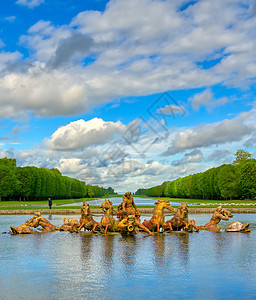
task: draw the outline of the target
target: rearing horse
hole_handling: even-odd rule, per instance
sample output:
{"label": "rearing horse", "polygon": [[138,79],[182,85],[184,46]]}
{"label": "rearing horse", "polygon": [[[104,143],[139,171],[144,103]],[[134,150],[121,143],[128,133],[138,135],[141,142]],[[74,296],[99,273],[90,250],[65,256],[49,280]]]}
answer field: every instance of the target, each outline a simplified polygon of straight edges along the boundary
{"label": "rearing horse", "polygon": [[112,201],[108,200],[105,200],[100,206],[102,209],[104,213],[104,215],[101,219],[100,223],[98,225],[98,223],[93,226],[93,232],[97,229],[101,230],[100,231],[104,230],[105,235],[109,229],[109,231],[117,231],[117,222],[114,218],[113,216],[113,212]]}
{"label": "rearing horse", "polygon": [[173,213],[174,211],[173,207],[170,205],[169,201],[163,200],[159,200],[154,204],[157,206],[155,206],[152,218],[149,220],[145,220],[142,224],[151,231],[155,231],[156,228],[158,233],[159,231],[160,233],[160,229],[163,225],[165,221],[163,211],[164,209],[168,209],[169,211]]}
{"label": "rearing horse", "polygon": [[81,216],[79,222],[79,224],[73,223],[71,226],[70,230],[72,233],[73,229],[75,231],[81,232],[79,231],[83,228],[88,230],[92,230],[95,224],[97,225],[97,223],[93,218],[90,209],[90,205],[85,201],[84,200],[83,205],[81,208]]}
{"label": "rearing horse", "polygon": [[188,212],[187,203],[186,201],[179,206],[177,211],[173,218],[169,220],[165,223],[163,224],[163,228],[164,230],[177,231],[185,230],[186,231],[191,231],[196,230],[194,231],[199,231],[199,227],[195,225],[195,220],[189,220],[188,216]]}

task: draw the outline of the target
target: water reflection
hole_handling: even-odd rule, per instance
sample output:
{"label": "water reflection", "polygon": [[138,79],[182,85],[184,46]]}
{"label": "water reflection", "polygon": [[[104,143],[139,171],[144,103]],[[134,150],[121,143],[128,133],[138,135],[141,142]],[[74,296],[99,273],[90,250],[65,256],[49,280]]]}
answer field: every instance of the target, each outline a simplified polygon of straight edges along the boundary
{"label": "water reflection", "polygon": [[102,262],[105,267],[107,267],[111,266],[113,262],[114,246],[114,236],[112,235],[105,235],[102,240],[103,241],[102,248],[103,256],[103,260]]}
{"label": "water reflection", "polygon": [[81,243],[80,241],[81,249],[81,261],[85,261],[86,262],[90,261],[91,257],[91,253],[92,243],[93,236],[90,234],[84,234],[80,236]]}
{"label": "water reflection", "polygon": [[136,236],[128,235],[124,235],[119,239],[120,245],[121,257],[121,261],[123,265],[126,276],[130,277],[132,276],[136,266],[136,256],[139,252],[136,246]]}
{"label": "water reflection", "polygon": [[[67,299],[71,298],[84,299],[124,299],[131,298],[140,299],[144,298],[157,299],[160,294],[162,298],[171,299],[204,299],[207,295],[207,299],[229,299],[254,299],[256,292],[256,228],[250,233],[227,233],[223,231],[227,224],[223,224],[222,232],[216,233],[203,231],[198,233],[158,234],[152,236],[140,233],[135,236],[107,235],[94,235],[88,232],[73,234],[66,232],[39,233],[31,235],[0,235],[0,279],[1,299],[51,299]],[[0,232],[7,231],[10,225],[24,223],[24,216],[2,216],[0,222]],[[63,221],[63,216],[52,216],[52,223],[59,227]],[[242,215],[238,217],[245,221],[254,222],[255,215]],[[203,224],[209,219],[210,215],[198,216]]]}
{"label": "water reflection", "polygon": [[186,267],[186,271],[189,264],[189,233],[182,233],[180,234],[176,234],[177,250],[176,252],[177,258],[181,264],[185,267]]}

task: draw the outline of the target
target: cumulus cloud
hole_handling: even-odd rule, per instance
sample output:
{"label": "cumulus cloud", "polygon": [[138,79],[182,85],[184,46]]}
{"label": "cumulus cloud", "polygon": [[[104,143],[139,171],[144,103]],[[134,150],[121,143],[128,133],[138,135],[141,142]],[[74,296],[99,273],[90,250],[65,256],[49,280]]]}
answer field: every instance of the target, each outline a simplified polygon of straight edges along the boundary
{"label": "cumulus cloud", "polygon": [[93,43],[93,39],[82,34],[78,32],[73,32],[71,36],[65,39],[61,40],[60,41],[58,47],[56,50],[55,55],[50,59],[49,64],[51,67],[56,68],[64,64],[67,64],[70,60],[73,57],[77,54],[81,56],[88,54],[91,47]]}
{"label": "cumulus cloud", "polygon": [[125,127],[120,121],[116,122],[106,122],[99,118],[95,118],[88,121],[80,120],[72,122],[65,126],[58,128],[53,134],[50,139],[45,142],[51,149],[64,151],[69,150],[78,150],[88,146],[103,144],[110,140],[114,137],[121,134]]}
{"label": "cumulus cloud", "polygon": [[[0,53],[0,71],[4,70],[8,65],[14,63],[23,57],[21,53],[17,51],[13,52],[4,52],[4,51]],[[1,39],[0,41],[0,47],[1,45]],[[1,87],[0,90],[1,92]],[[0,79],[1,81],[1,77]]]}
{"label": "cumulus cloud", "polygon": [[242,113],[237,117],[230,120],[226,119],[220,122],[215,123],[211,124],[203,124],[194,128],[188,129],[176,135],[171,143],[171,146],[161,155],[166,156],[171,155],[191,149],[210,146],[213,145],[217,145],[240,140],[244,137],[252,132],[254,128],[244,122],[251,116],[252,112],[248,113]]}
{"label": "cumulus cloud", "polygon": [[204,159],[203,154],[201,150],[196,149],[190,152],[185,154],[182,159],[178,160],[174,160],[172,163],[173,166],[181,166],[187,164],[195,163],[199,163],[203,161]]}
{"label": "cumulus cloud", "polygon": [[17,2],[16,0],[16,4],[20,5],[25,6],[31,9],[44,3],[46,1],[44,0],[18,0]]}
{"label": "cumulus cloud", "polygon": [[223,97],[221,98],[215,99],[213,94],[210,89],[207,89],[202,92],[194,95],[194,96],[189,98],[188,101],[191,102],[193,109],[198,110],[199,110],[200,106],[206,106],[209,111],[212,108],[224,105],[228,101],[227,97]]}
{"label": "cumulus cloud", "polygon": [[87,164],[82,164],[82,160],[78,158],[64,158],[59,161],[58,170],[63,174],[76,174],[80,172],[82,170],[87,167]]}
{"label": "cumulus cloud", "polygon": [[183,106],[179,105],[169,104],[171,105],[167,105],[161,108],[158,108],[156,112],[158,114],[164,116],[169,116],[171,115],[182,114],[182,116],[185,112],[185,110]]}
{"label": "cumulus cloud", "polygon": [[[256,18],[251,18],[251,8],[234,1],[199,1],[185,7],[178,1],[163,1],[141,0],[121,1],[110,1],[104,12],[92,11],[82,12],[75,16],[70,24],[55,26],[49,21],[40,20],[29,29],[20,39],[21,44],[28,49],[31,54],[25,61],[30,65],[21,71],[8,68],[8,64],[13,63],[7,56],[3,57],[0,67],[10,70],[1,78],[0,87],[1,101],[4,101],[3,109],[6,117],[11,117],[21,111],[27,111],[39,116],[72,115],[78,111],[87,112],[89,108],[121,97],[145,95],[171,90],[202,87],[220,83],[231,85],[243,84],[247,86],[252,83],[256,76],[256,62],[254,52],[256,43],[252,29],[256,24]],[[211,107],[224,104],[227,98],[212,99],[210,90],[206,90],[204,94],[193,97],[191,102],[195,108],[205,104]],[[19,4],[34,6],[39,5],[42,1],[32,1],[18,0]],[[213,62],[217,57],[217,64],[202,68],[202,63]],[[87,57],[91,60],[92,64],[84,64],[83,60]],[[170,109],[174,112],[174,107],[165,107]],[[62,68],[59,73],[57,68]],[[215,21],[218,14],[218,22]]]}

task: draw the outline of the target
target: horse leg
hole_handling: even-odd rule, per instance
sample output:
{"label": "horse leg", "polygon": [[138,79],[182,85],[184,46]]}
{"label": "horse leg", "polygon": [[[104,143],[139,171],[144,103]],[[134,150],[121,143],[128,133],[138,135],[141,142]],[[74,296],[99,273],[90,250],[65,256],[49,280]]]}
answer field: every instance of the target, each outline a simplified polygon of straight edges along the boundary
{"label": "horse leg", "polygon": [[107,224],[105,228],[105,231],[104,231],[106,235],[107,231],[107,230],[110,225],[111,224]]}
{"label": "horse leg", "polygon": [[170,221],[168,224],[171,232],[172,230],[173,232],[173,229]]}
{"label": "horse leg", "polygon": [[[83,226],[84,228],[85,223],[84,222],[79,226],[78,231],[79,233],[81,229]],[[72,224],[72,228],[74,225],[75,224]]]}
{"label": "horse leg", "polygon": [[92,232],[94,232],[98,224],[96,222],[93,227]]}
{"label": "horse leg", "polygon": [[159,233],[160,232],[160,228],[159,223],[156,223],[157,227],[157,232]]}

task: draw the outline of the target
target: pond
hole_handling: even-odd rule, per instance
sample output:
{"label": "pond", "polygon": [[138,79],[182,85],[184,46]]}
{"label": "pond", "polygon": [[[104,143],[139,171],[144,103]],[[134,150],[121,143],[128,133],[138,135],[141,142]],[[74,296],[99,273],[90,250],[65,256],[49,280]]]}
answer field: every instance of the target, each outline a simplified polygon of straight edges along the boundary
{"label": "pond", "polygon": [[[158,234],[151,236],[141,233],[133,237],[118,235],[105,235],[85,233],[73,234],[66,232],[39,233],[31,235],[19,235],[1,234],[9,230],[10,225],[17,226],[26,220],[31,216],[21,215],[12,216],[3,215],[0,219],[0,299],[132,299],[229,299],[256,299],[256,226],[255,215],[251,214],[236,214],[232,221],[251,222],[251,233],[227,233],[223,230],[230,222],[221,221],[222,232],[216,233],[203,231],[198,233]],[[195,219],[197,225],[204,225],[210,218],[211,214],[189,215]],[[64,216],[58,215],[44,216],[57,226],[62,225]],[[67,217],[80,218],[76,215]],[[148,216],[142,216],[142,220]]]}
{"label": "pond", "polygon": [[[136,197],[135,199],[134,197],[134,201],[137,207],[138,206],[154,206],[154,204],[157,200],[156,199],[148,198],[144,198]],[[92,206],[100,206],[104,201],[106,198],[103,198],[94,200],[85,199],[85,201]],[[123,200],[123,199],[120,195],[120,197],[107,198],[108,200],[109,198],[112,202],[114,206],[118,206]],[[75,202],[77,203],[72,203],[60,205],[61,206],[82,206],[83,202]],[[178,202],[174,202],[170,201],[170,204],[176,206],[180,205],[180,203]],[[188,205],[190,205],[189,203]]]}

